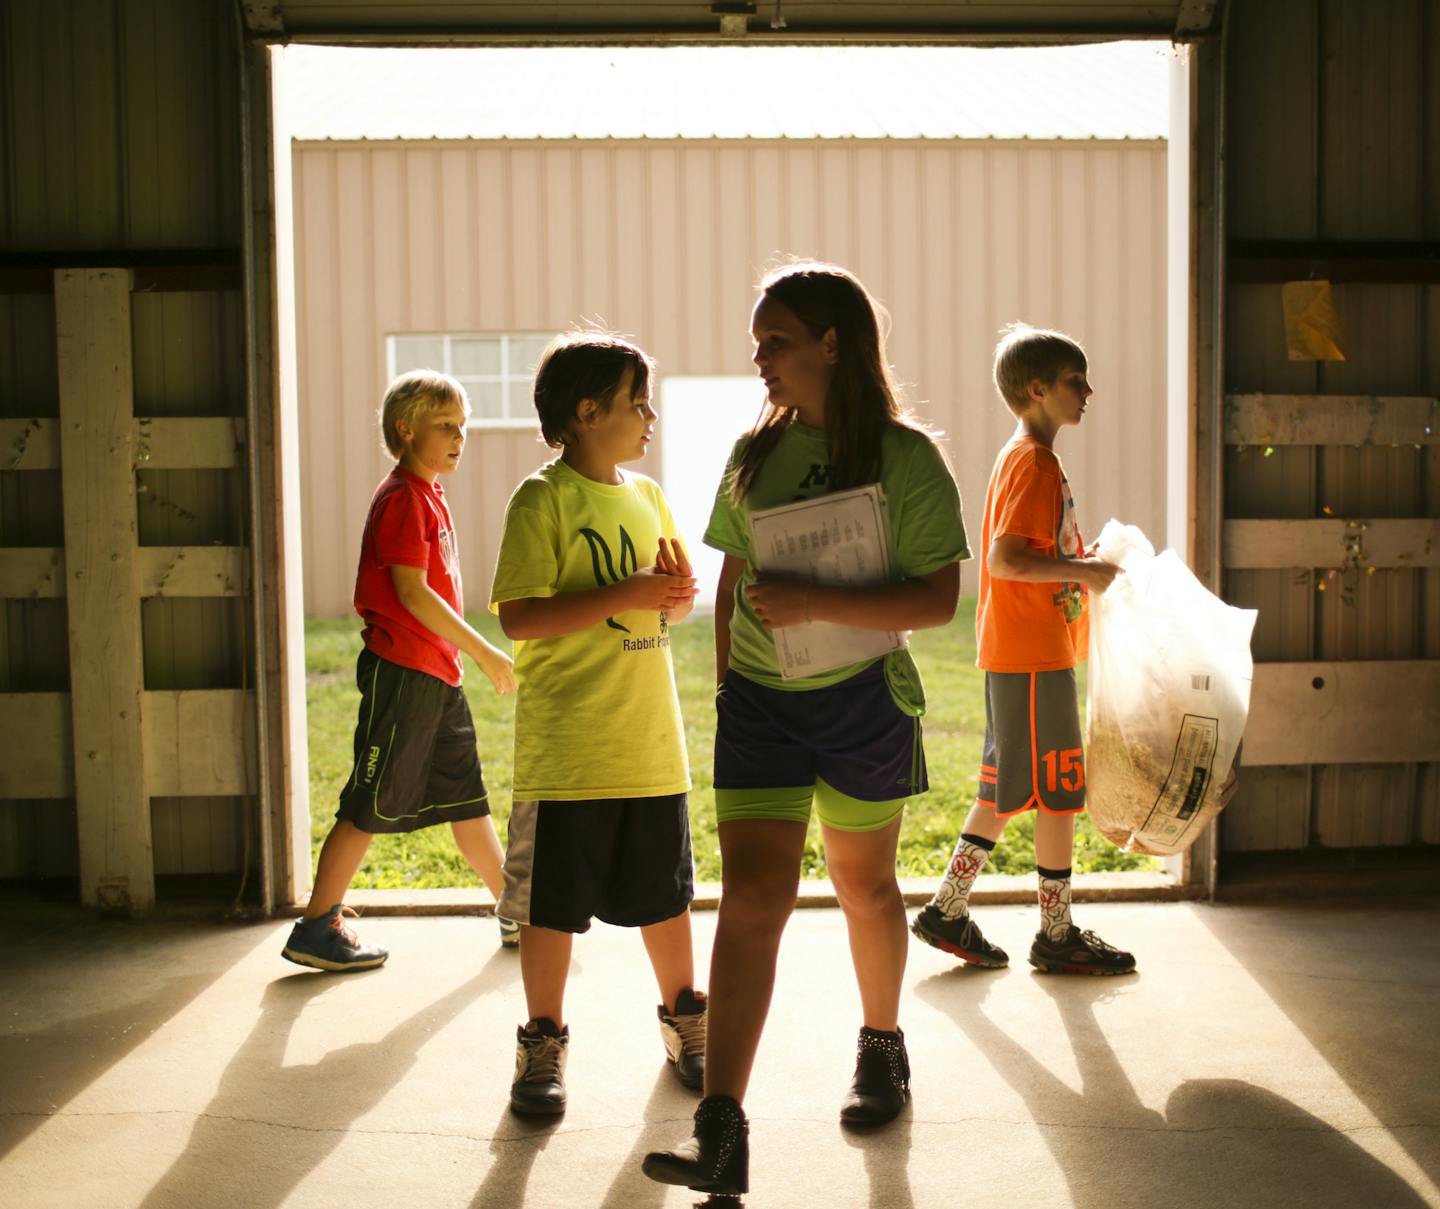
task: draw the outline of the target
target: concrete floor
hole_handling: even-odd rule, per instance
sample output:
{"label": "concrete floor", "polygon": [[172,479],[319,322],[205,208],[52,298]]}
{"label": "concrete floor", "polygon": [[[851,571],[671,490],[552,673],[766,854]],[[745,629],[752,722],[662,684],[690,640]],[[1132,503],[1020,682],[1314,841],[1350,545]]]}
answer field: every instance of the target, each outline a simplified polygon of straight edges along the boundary
{"label": "concrete floor", "polygon": [[[1125,980],[1035,976],[1023,962],[1035,912],[1011,905],[980,908],[988,933],[1022,962],[999,973],[958,969],[940,953],[912,946],[903,1015],[915,1071],[913,1108],[886,1131],[843,1133],[835,1114],[851,1070],[858,1012],[841,917],[831,909],[797,912],[782,950],[780,980],[752,1091],[751,1206],[922,1209],[1286,1206],[1392,1209],[1440,1203],[1440,899],[1358,906],[1087,905],[1077,919],[1137,953],[1141,973]],[[388,969],[341,977],[305,973],[277,956],[286,926],[95,922],[69,917],[7,922],[0,1018],[0,1204],[27,1209],[144,1206],[148,1209],[312,1209],[368,1206],[649,1209],[692,1204],[696,1194],[651,1184],[638,1173],[643,1152],[686,1137],[693,1100],[662,1067],[648,970],[637,937],[601,926],[577,943],[571,994],[570,1113],[551,1128],[521,1123],[506,1111],[515,1026],[524,1015],[517,957],[497,950],[492,920],[451,917],[362,920],[363,935],[392,947]],[[697,950],[707,953],[715,915],[696,914]]]}

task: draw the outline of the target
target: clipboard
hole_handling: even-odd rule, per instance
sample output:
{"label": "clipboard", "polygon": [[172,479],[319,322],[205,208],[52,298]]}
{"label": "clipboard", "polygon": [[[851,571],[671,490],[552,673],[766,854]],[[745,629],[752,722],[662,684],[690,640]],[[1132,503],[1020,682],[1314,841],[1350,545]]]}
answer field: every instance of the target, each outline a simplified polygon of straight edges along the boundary
{"label": "clipboard", "polygon": [[[819,584],[853,586],[888,583],[892,578],[889,516],[883,490],[878,483],[754,512],[749,516],[758,570]],[[793,679],[816,675],[902,649],[906,644],[905,632],[875,630],[817,620],[773,631],[782,678]]]}

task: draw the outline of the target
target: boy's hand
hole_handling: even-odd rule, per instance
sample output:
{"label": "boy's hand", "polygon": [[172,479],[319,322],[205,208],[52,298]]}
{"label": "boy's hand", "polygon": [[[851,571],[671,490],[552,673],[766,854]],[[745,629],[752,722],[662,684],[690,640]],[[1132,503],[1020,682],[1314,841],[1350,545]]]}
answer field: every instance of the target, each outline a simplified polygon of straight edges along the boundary
{"label": "boy's hand", "polygon": [[484,649],[474,655],[477,665],[490,681],[498,695],[512,695],[516,687],[513,671],[513,661],[508,655],[487,643]]}
{"label": "boy's hand", "polygon": [[659,540],[659,545],[655,567],[660,573],[685,578],[694,578],[694,572],[682,545],[678,538],[666,538],[662,536]]}
{"label": "boy's hand", "polygon": [[1076,562],[1075,567],[1083,573],[1077,576],[1094,594],[1102,594],[1109,588],[1116,577],[1125,574],[1122,567],[1094,557],[1087,557]]}
{"label": "boy's hand", "polygon": [[779,629],[803,624],[812,619],[809,611],[811,586],[807,581],[777,578],[759,580],[745,587],[746,597],[758,620],[768,629]]}
{"label": "boy's hand", "polygon": [[658,563],[653,566],[644,568],[622,581],[624,608],[649,611],[670,611],[692,601],[698,592],[697,580],[691,575],[680,575],[668,572]]}

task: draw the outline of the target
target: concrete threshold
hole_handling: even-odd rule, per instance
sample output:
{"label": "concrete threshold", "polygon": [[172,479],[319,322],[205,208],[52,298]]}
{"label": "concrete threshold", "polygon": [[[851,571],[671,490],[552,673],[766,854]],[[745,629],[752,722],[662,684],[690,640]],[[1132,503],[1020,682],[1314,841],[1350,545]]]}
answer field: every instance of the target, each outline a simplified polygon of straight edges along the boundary
{"label": "concrete threshold", "polygon": [[[493,915],[495,902],[487,890],[470,888],[426,889],[350,890],[345,903],[369,916]],[[1205,898],[1204,885],[1185,885],[1165,873],[1142,872],[1078,874],[1073,881],[1073,902],[1172,902]],[[1035,901],[1036,889],[1034,875],[981,874],[969,900],[976,904],[1029,904]],[[817,879],[801,881],[796,908],[826,908],[838,905],[832,882]],[[901,878],[900,887],[907,906],[919,906],[928,901],[937,883],[936,878]],[[720,883],[697,883],[692,909],[713,910],[718,906],[721,889]]]}

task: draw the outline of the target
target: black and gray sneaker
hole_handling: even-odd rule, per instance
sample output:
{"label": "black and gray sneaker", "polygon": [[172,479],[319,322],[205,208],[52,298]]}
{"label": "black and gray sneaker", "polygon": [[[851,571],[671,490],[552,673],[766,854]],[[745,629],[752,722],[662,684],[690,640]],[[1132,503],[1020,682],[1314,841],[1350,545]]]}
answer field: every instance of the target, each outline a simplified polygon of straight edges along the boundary
{"label": "black and gray sneaker", "polygon": [[1030,949],[1029,962],[1042,972],[1094,975],[1115,975],[1134,972],[1136,964],[1132,954],[1119,950],[1100,939],[1093,931],[1083,931],[1072,924],[1063,939],[1057,942],[1049,939],[1044,931],[1038,932]]}
{"label": "black and gray sneaker", "polygon": [[707,1000],[704,994],[687,988],[678,995],[673,1015],[667,1012],[663,1003],[657,1007],[660,1030],[668,1058],[679,1080],[685,1087],[695,1090],[702,1089],[704,1082],[706,1037],[707,1033]]}
{"label": "black and gray sneaker", "polygon": [[694,1135],[675,1150],[652,1152],[646,1155],[642,1164],[643,1174],[658,1182],[689,1187],[693,1190],[720,1196],[740,1196],[748,1191],[748,1123],[739,1103],[729,1096],[709,1096],[701,1101],[694,1115]]}
{"label": "black and gray sneaker", "polygon": [[559,1029],[550,1018],[540,1018],[528,1022],[517,1030],[516,1068],[510,1094],[510,1111],[523,1116],[553,1116],[562,1114],[566,1111],[567,1095],[564,1080],[569,1038],[568,1026]]}
{"label": "black and gray sneaker", "polygon": [[970,964],[986,968],[1001,968],[1008,965],[1008,956],[1004,950],[986,940],[969,913],[954,919],[947,919],[933,903],[924,907],[915,917],[911,926],[912,933],[926,944],[951,954]]}
{"label": "black and gray sneaker", "polygon": [[332,972],[345,972],[376,968],[382,965],[388,957],[388,950],[380,946],[362,944],[344,921],[358,914],[351,908],[336,903],[325,915],[309,921],[302,919],[296,922],[282,951],[282,956],[297,964]]}
{"label": "black and gray sneaker", "polygon": [[903,1031],[885,1032],[862,1026],[858,1037],[856,1069],[849,1092],[841,1107],[840,1121],[848,1125],[882,1125],[894,1119],[910,1099],[910,1072]]}

